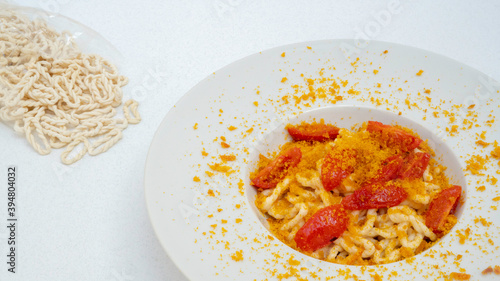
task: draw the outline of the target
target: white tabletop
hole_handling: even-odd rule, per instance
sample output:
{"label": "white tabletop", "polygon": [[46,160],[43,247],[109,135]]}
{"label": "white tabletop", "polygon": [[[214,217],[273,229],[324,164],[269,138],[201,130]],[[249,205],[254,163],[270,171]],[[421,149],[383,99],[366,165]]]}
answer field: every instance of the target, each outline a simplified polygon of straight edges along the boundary
{"label": "white tabletop", "polygon": [[[3,149],[0,154],[0,280],[186,280],[162,249],[155,236],[146,211],[143,187],[144,168],[150,142],[162,119],[181,96],[206,76],[231,62],[260,51],[281,45],[304,41],[339,38],[366,38],[398,43],[426,49],[460,61],[500,80],[500,38],[497,33],[500,26],[500,1],[470,1],[438,3],[434,1],[332,1],[291,1],[199,0],[171,1],[27,0],[6,2],[45,9],[62,14],[94,29],[111,42],[134,67],[130,75],[129,89],[139,89],[148,81],[146,94],[140,91],[132,91],[132,97],[140,100],[141,123],[125,130],[123,139],[109,151],[96,157],[87,156],[81,161],[71,166],[62,165],[59,159],[61,151],[57,150],[46,156],[40,156],[8,126],[0,123],[0,138]],[[6,178],[8,165],[18,166],[18,220],[16,274],[8,273],[6,264],[7,246]]]}

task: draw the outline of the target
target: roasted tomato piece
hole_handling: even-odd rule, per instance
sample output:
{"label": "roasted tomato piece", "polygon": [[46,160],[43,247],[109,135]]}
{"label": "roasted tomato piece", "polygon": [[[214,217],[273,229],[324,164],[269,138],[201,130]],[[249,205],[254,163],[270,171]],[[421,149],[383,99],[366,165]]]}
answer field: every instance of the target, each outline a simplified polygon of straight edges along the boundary
{"label": "roasted tomato piece", "polygon": [[398,205],[407,198],[407,194],[405,190],[392,182],[378,182],[373,184],[367,185],[357,190],[351,195],[344,198],[341,203],[347,210],[360,210],[391,207]]}
{"label": "roasted tomato piece", "polygon": [[461,187],[456,185],[441,191],[431,202],[427,211],[425,215],[425,222],[427,227],[434,231],[438,230],[444,223],[446,218],[456,206],[461,195]]}
{"label": "roasted tomato piece", "polygon": [[[450,214],[454,214],[456,210],[457,206],[458,208],[458,202],[459,204],[461,197],[461,193],[456,200],[455,203],[452,208],[450,212]],[[460,189],[462,188],[459,185]]]}
{"label": "roasted tomato piece", "polygon": [[404,162],[404,161],[403,157],[399,154],[392,156],[383,161],[382,166],[377,173],[377,175],[373,178],[371,179],[366,183],[371,184],[377,182],[384,182],[392,180],[398,177],[399,172]]}
{"label": "roasted tomato piece", "polygon": [[339,132],[339,128],[333,125],[320,123],[302,123],[298,125],[287,125],[287,129],[292,138],[297,141],[303,141],[301,140],[310,141],[319,141],[334,140],[338,136]]}
{"label": "roasted tomato piece", "polygon": [[264,168],[258,172],[256,176],[251,180],[251,184],[257,187],[265,189],[273,188],[285,177],[287,172],[289,168],[297,166],[300,161],[302,156],[300,148],[293,147],[280,155]]}
{"label": "roasted tomato piece", "polygon": [[325,156],[323,164],[321,168],[321,180],[325,190],[330,191],[338,187],[342,181],[344,179],[350,175],[354,170],[356,163],[357,152],[353,149],[347,149],[339,150],[334,148],[331,152]]}
{"label": "roasted tomato piece", "polygon": [[333,238],[340,237],[347,228],[349,222],[349,218],[346,211],[340,204],[336,204],[324,208],[316,212],[297,232],[294,239],[298,248],[302,250],[311,252],[321,248],[329,244]]}
{"label": "roasted tomato piece", "polygon": [[407,178],[411,179],[420,178],[422,177],[426,169],[430,159],[430,154],[423,152],[411,152],[407,157],[399,173],[399,178],[403,179],[407,179]]}
{"label": "roasted tomato piece", "polygon": [[383,124],[379,122],[375,121],[368,121],[367,131],[374,133],[379,134],[381,138],[389,147],[396,146],[404,152],[410,151],[418,147],[422,141],[422,139],[418,138],[403,130],[393,126]]}

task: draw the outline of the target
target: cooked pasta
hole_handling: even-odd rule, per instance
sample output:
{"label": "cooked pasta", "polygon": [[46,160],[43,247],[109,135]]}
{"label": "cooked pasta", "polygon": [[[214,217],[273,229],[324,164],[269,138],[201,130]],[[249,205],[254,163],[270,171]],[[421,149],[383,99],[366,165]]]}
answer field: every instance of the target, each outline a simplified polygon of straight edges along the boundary
{"label": "cooked pasta", "polygon": [[[406,195],[399,202],[383,207],[352,210],[348,213],[349,222],[345,230],[331,242],[327,240],[325,245],[312,251],[304,251],[297,242],[297,236],[300,229],[305,228],[317,211],[344,204],[347,198],[374,182],[377,177],[375,171],[390,167],[384,160],[399,155],[413,155],[417,153],[433,153],[425,143],[419,143],[417,148],[406,151],[382,143],[377,135],[367,131],[365,123],[357,132],[340,129],[337,138],[324,141],[295,140],[282,146],[280,155],[273,163],[263,157],[256,172],[252,174],[253,184],[259,188],[255,204],[267,216],[271,231],[282,241],[293,248],[319,259],[342,264],[380,264],[394,262],[418,254],[429,247],[452,227],[456,219],[452,214],[447,214],[446,219],[447,224],[438,230],[431,230],[426,224],[425,215],[433,198],[448,186],[448,181],[443,172],[444,168],[432,159],[424,165],[417,161],[414,166],[421,170],[417,178],[401,176],[387,180],[403,189]],[[351,174],[345,176],[337,188],[330,190],[325,189],[322,169],[326,169],[327,155],[332,154],[332,150],[347,146],[357,151],[357,166]],[[280,169],[287,169],[285,176],[271,189],[259,187],[256,179],[265,177],[263,167],[278,167],[278,163],[282,165]],[[292,148],[301,148],[300,162],[294,166],[286,163],[292,156],[286,153]],[[397,173],[415,173],[405,168],[411,160],[406,159],[398,168]],[[323,217],[322,224],[327,218]]]}
{"label": "cooked pasta", "polygon": [[[28,17],[12,11],[0,11],[0,52],[4,55],[0,56],[0,120],[10,124],[16,132],[24,134],[30,145],[40,154],[45,155],[50,153],[52,148],[65,148],[60,158],[64,164],[71,164],[81,159],[85,154],[96,155],[106,151],[122,138],[122,131],[130,124],[138,124],[141,119],[137,109],[138,103],[133,100],[126,101],[123,107],[124,118],[116,118],[116,108],[122,104],[122,88],[129,82],[126,77],[119,75],[117,68],[99,55],[82,53],[68,32],[59,33],[47,25],[45,21],[39,18],[32,21]],[[80,143],[84,147],[77,152],[72,152]]]}

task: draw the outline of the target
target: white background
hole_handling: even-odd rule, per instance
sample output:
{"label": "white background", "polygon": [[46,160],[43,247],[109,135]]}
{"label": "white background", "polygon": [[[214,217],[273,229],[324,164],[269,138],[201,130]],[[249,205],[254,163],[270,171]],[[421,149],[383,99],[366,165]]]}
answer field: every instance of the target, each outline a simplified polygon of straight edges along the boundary
{"label": "white background", "polygon": [[[376,23],[379,13],[388,10],[389,1],[304,1],[222,0],[145,1],[55,0],[33,1],[7,1],[60,13],[94,29],[113,44],[133,67],[130,75],[129,96],[146,81],[149,89],[145,95],[135,96],[141,100],[140,109],[143,120],[139,125],[131,126],[124,132],[124,138],[109,151],[96,157],[87,156],[77,164],[68,167],[60,163],[58,149],[48,156],[40,156],[7,126],[0,123],[0,280],[186,280],[163,251],[155,236],[147,215],[143,189],[143,172],[150,142],[163,117],[182,95],[206,76],[229,63],[259,51],[286,44],[310,40],[363,37],[419,47],[456,59],[500,80],[500,16],[500,1],[400,1],[396,14],[382,24]],[[6,168],[10,165],[18,166],[18,262],[16,275],[7,273],[6,256]]]}

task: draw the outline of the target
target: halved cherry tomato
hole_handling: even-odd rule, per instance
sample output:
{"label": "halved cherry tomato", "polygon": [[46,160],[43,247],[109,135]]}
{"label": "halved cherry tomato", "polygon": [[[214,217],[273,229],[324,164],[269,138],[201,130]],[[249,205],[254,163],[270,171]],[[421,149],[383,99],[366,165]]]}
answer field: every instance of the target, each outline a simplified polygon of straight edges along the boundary
{"label": "halved cherry tomato", "polygon": [[335,126],[329,124],[315,123],[310,124],[308,123],[304,123],[297,125],[289,125],[286,127],[289,133],[295,141],[299,141],[303,140],[310,141],[320,141],[333,140],[337,137],[339,133],[339,129]]}
{"label": "halved cherry tomato", "polygon": [[318,211],[299,229],[294,238],[295,241],[298,247],[302,250],[311,252],[321,248],[329,244],[333,238],[340,237],[347,228],[349,222],[349,218],[346,211],[340,204],[336,204],[324,208]]}
{"label": "halved cherry tomato", "polygon": [[368,181],[367,184],[375,183],[376,182],[384,182],[392,180],[396,178],[397,178],[399,172],[404,162],[403,157],[399,154],[392,156],[388,158],[382,163],[382,167],[378,171],[376,176]]}
{"label": "halved cherry tomato", "polygon": [[409,179],[421,178],[423,175],[426,169],[430,159],[430,154],[423,152],[411,152],[408,156],[399,173],[398,177],[402,179],[411,178]]}
{"label": "halved cherry tomato", "polygon": [[355,159],[357,156],[356,150],[352,149],[347,149],[340,151],[334,149],[334,150],[325,156],[323,164],[321,168],[321,180],[325,190],[330,191],[338,187],[342,181],[344,179],[350,175],[354,171],[355,163],[356,165]]}
{"label": "halved cherry tomato", "polygon": [[444,223],[446,218],[450,213],[456,206],[461,195],[461,187],[456,185],[443,190],[439,193],[431,202],[427,211],[425,215],[425,220],[426,226],[435,231],[439,229]]}
{"label": "halved cherry tomato", "polygon": [[251,184],[257,187],[265,189],[274,188],[279,182],[282,179],[286,176],[286,173],[289,168],[294,167],[300,162],[302,154],[300,148],[294,147],[280,155],[267,166],[260,171],[258,173],[252,180],[251,178]]}
{"label": "halved cherry tomato", "polygon": [[375,121],[368,121],[367,131],[374,133],[380,134],[381,139],[389,146],[396,146],[404,152],[410,151],[419,146],[423,139],[418,138],[403,130],[393,126],[383,124],[379,122]]}
{"label": "halved cherry tomato", "polygon": [[369,185],[367,185],[355,191],[353,194],[346,197],[341,202],[344,207],[349,210],[363,210],[367,209],[392,207],[398,205],[407,198],[407,194],[405,190],[391,182],[380,182]]}

